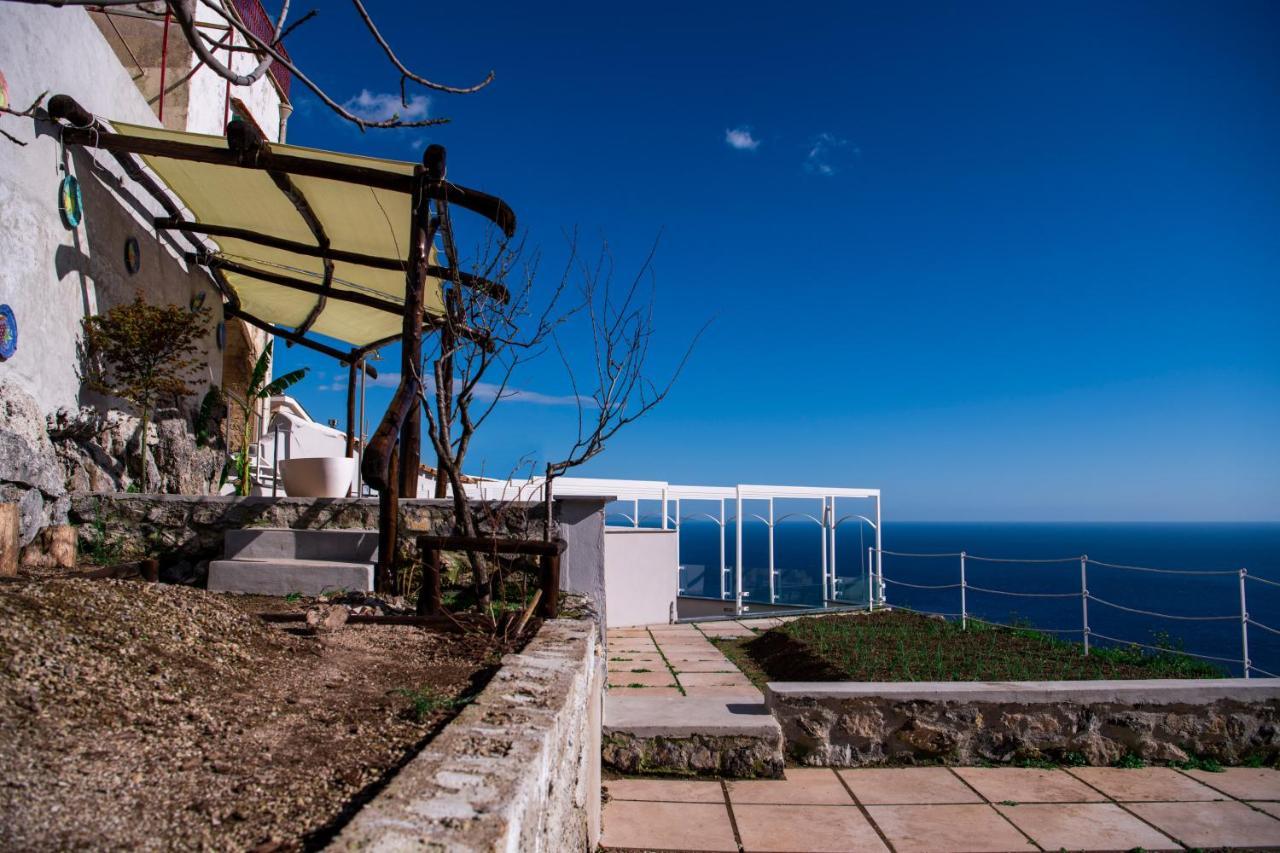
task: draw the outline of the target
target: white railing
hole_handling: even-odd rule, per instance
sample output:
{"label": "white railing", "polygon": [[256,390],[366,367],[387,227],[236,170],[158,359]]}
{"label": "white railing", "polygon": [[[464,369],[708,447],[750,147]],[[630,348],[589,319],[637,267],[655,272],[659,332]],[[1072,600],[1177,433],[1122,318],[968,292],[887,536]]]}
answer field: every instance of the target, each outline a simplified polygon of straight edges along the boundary
{"label": "white railing", "polygon": [[[851,521],[869,525],[874,533],[874,554],[881,544],[881,496],[880,489],[742,484],[731,486],[673,484],[663,481],[628,480],[566,477],[553,480],[552,489],[555,496],[604,496],[631,505],[631,512],[620,514],[633,528],[642,526],[641,501],[658,502],[659,528],[679,532],[686,521],[705,520],[719,526],[718,598],[733,601],[736,614],[743,613],[749,593],[743,586],[744,556],[743,540],[744,524],[754,518],[765,525],[768,534],[767,560],[768,604],[779,604],[779,592],[775,534],[776,526],[792,518],[811,521],[821,531],[821,596],[823,603],[838,601],[841,582],[838,572],[836,533],[840,526]],[[536,478],[518,481],[487,480],[467,487],[474,497],[503,500],[544,500],[545,480]],[[874,500],[872,515],[854,513],[839,517],[837,501]],[[776,501],[816,501],[815,512],[791,512],[777,516]],[[711,502],[716,512],[698,511],[686,515],[683,511],[685,502]],[[751,503],[764,504],[766,514],[753,513],[747,518],[745,508]],[[728,562],[728,539],[731,527],[735,545],[733,566]]]}
{"label": "white railing", "polygon": [[[877,549],[878,597],[879,606],[889,605],[884,594],[885,585],[932,592],[957,589],[960,612],[941,612],[933,610],[916,610],[893,602],[893,608],[958,619],[965,628],[970,620],[1000,627],[1015,627],[975,616],[969,606],[968,595],[970,591],[1024,599],[1074,599],[1080,602],[1080,623],[1078,627],[1048,628],[1032,625],[1033,630],[1054,634],[1080,634],[1084,654],[1088,656],[1093,639],[1155,651],[1172,651],[1166,647],[1105,635],[1090,627],[1089,603],[1131,615],[1185,622],[1230,622],[1238,625],[1240,632],[1240,658],[1211,655],[1177,649],[1177,653],[1212,662],[1239,665],[1246,679],[1254,672],[1269,677],[1279,677],[1254,665],[1249,652],[1249,626],[1280,636],[1280,629],[1254,620],[1248,612],[1247,585],[1252,582],[1280,588],[1280,583],[1249,574],[1246,569],[1218,570],[1170,569],[1103,562],[1085,555],[1048,559],[999,558],[974,555],[966,552],[925,553],[903,552]],[[1090,565],[1120,571],[1181,576],[1219,577],[1238,576],[1238,611],[1224,614],[1173,614],[1131,606],[1097,596],[1090,591],[1088,581]],[[1062,592],[1030,592],[979,586],[969,583],[966,570],[969,562],[1079,566],[1079,589]],[[919,559],[953,559],[957,561],[957,582],[942,584],[918,584],[884,576],[882,559],[886,556]],[[869,600],[868,606],[871,610],[878,605]]]}

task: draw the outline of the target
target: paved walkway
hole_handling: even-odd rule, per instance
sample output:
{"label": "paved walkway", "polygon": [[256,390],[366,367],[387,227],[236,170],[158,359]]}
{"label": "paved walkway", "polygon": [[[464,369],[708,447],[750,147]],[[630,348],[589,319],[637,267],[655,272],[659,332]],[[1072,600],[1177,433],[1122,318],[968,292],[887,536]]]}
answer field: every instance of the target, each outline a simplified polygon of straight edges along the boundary
{"label": "paved walkway", "polygon": [[1280,848],[1280,771],[1234,768],[1218,773],[1169,769],[1074,768],[1069,770],[940,767],[896,769],[788,769],[785,781],[683,781],[616,778],[605,783],[610,799],[605,805],[603,845],[608,850],[788,851],[979,851],[1183,849],[1188,848]]}
{"label": "paved walkway", "polygon": [[[763,702],[763,696],[707,637],[750,636],[755,633],[738,622],[713,622],[696,626],[692,624],[662,625],[608,630],[608,680],[610,696],[646,698],[677,697],[726,701]],[[780,623],[776,620],[754,620],[757,630],[766,630]]]}

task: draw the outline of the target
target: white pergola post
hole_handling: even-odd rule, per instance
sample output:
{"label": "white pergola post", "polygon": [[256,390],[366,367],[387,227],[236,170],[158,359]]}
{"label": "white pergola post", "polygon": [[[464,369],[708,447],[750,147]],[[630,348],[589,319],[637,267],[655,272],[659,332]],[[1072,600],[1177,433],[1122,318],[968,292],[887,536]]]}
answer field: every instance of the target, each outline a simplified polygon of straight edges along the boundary
{"label": "white pergola post", "polygon": [[878,491],[875,497],[875,508],[876,527],[875,534],[877,589],[877,596],[881,604],[885,604],[885,593],[883,577],[882,525],[882,512],[881,497]]}
{"label": "white pergola post", "polygon": [[736,530],[735,577],[735,615],[741,615],[743,610],[743,501],[740,487],[738,486],[736,500],[736,511],[735,526]]}
{"label": "white pergola post", "polygon": [[774,544],[774,500],[771,496],[768,500],[768,561],[769,583],[769,599],[771,604],[776,603],[775,561]]}
{"label": "white pergola post", "polygon": [[726,573],[727,573],[726,558],[726,550],[725,527],[726,522],[725,511],[725,500],[721,497],[720,504],[720,514],[719,518],[720,536],[720,596],[722,600],[727,598]]}
{"label": "white pergola post", "polygon": [[837,601],[837,569],[836,546],[838,519],[836,508],[836,497],[831,495],[830,500],[831,515],[830,538],[830,575],[831,593],[830,600]]}
{"label": "white pergola post", "polygon": [[822,509],[820,515],[821,555],[821,589],[819,607],[825,606],[828,587],[828,544],[827,540],[828,508],[827,499],[824,495],[821,499]]}

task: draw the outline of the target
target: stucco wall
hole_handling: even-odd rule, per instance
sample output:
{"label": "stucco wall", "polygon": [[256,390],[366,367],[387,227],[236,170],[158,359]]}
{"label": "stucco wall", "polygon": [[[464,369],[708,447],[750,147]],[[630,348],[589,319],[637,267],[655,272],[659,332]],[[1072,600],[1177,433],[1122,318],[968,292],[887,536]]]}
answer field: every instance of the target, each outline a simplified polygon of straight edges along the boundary
{"label": "stucco wall", "polygon": [[[200,353],[209,366],[197,382],[198,390],[221,381],[221,354],[216,345],[216,324],[222,319],[219,301],[205,273],[187,269],[176,251],[149,228],[150,217],[162,213],[154,202],[133,192],[113,159],[101,153],[67,152],[65,167],[81,181],[85,211],[83,222],[75,230],[64,227],[58,211],[60,147],[49,124],[37,125],[30,119],[2,116],[0,126],[28,145],[20,146],[0,138],[0,301],[12,306],[20,332],[17,354],[0,365],[7,377],[32,395],[47,414],[82,402],[77,353],[81,318],[131,299],[140,287],[150,302],[187,305],[194,294],[204,292],[212,314]],[[0,68],[7,78],[12,102],[24,108],[41,92],[69,94],[96,115],[152,126],[158,124],[150,108],[86,11],[70,7],[58,9],[0,2]],[[138,275],[129,275],[123,265],[125,237],[137,237],[143,261]]]}
{"label": "stucco wall", "polygon": [[678,590],[678,531],[637,528],[614,528],[605,531],[605,582],[607,593],[607,626],[611,628],[666,623],[675,619]]}

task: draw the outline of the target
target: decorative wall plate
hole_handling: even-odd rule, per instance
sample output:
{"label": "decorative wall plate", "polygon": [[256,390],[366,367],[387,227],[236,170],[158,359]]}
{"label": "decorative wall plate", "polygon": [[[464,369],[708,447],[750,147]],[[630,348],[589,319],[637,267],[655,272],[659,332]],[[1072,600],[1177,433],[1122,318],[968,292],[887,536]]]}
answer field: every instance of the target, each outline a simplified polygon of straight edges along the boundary
{"label": "decorative wall plate", "polygon": [[83,205],[81,192],[78,180],[73,176],[67,175],[62,178],[59,189],[59,210],[64,223],[69,228],[74,228],[81,223],[83,211]]}
{"label": "decorative wall plate", "polygon": [[124,246],[124,262],[127,272],[131,274],[135,274],[140,270],[141,260],[140,247],[137,238],[130,235],[126,240]]}
{"label": "decorative wall plate", "polygon": [[15,354],[18,340],[18,328],[15,316],[9,304],[0,304],[0,360],[6,360]]}

